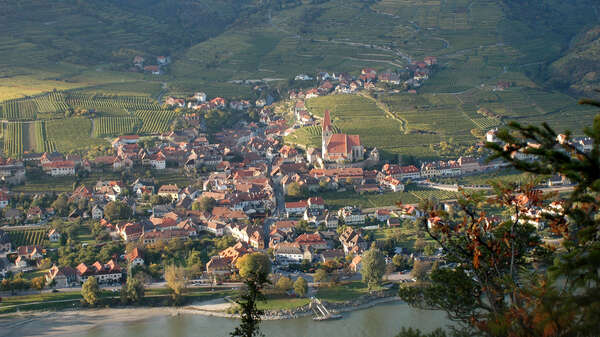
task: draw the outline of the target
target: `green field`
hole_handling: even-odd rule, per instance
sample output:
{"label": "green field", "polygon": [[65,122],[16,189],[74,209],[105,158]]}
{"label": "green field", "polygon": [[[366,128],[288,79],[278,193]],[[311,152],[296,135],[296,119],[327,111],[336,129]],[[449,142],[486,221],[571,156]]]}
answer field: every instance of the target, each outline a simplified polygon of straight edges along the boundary
{"label": "green field", "polygon": [[[4,123],[4,153],[10,156],[17,157],[26,151],[44,152],[49,151],[76,151],[88,149],[92,146],[107,144],[102,138],[136,133],[143,134],[154,134],[167,131],[171,123],[179,114],[173,110],[163,109],[154,99],[148,96],[104,93],[75,91],[73,92],[54,92],[25,99],[25,98],[9,101],[0,105],[4,118],[11,121]],[[77,114],[83,112],[84,116],[65,116],[65,110]],[[23,106],[30,107],[26,115]]]}
{"label": "green field", "polygon": [[[376,147],[381,151],[388,153],[398,153],[401,141],[400,136],[404,134],[404,127],[402,121],[397,120],[388,115],[373,102],[367,98],[356,95],[334,95],[314,98],[307,101],[307,106],[311,113],[317,116],[322,117],[325,110],[330,110],[333,125],[344,133],[360,135],[362,144],[368,147]],[[298,134],[294,133],[287,137],[285,141],[301,144],[306,144],[314,146],[320,144],[320,132],[315,127],[311,127],[306,130],[301,129]]]}
{"label": "green field", "polygon": [[58,151],[67,152],[84,149],[88,149],[95,146],[108,144],[105,140],[91,137],[92,122],[89,118],[77,117],[60,120],[50,120],[46,122],[46,130],[48,139],[54,143]]}
{"label": "green field", "polygon": [[[496,91],[481,89],[472,89],[459,94],[412,94],[404,93],[379,95],[377,99],[379,106],[370,99],[359,95],[335,95],[308,99],[306,104],[311,113],[317,116],[322,116],[325,110],[330,110],[333,124],[342,132],[360,135],[362,143],[369,148],[377,147],[387,159],[397,154],[412,155],[423,158],[436,157],[436,152],[431,151],[431,145],[437,145],[443,142],[465,146],[471,146],[479,140],[473,135],[472,130],[477,130],[481,134],[493,128],[502,126],[512,120],[525,124],[540,124],[545,122],[559,131],[570,130],[580,135],[584,127],[590,124],[597,113],[596,109],[579,105],[575,99],[561,93],[533,88],[511,88],[504,91]],[[299,129],[285,138],[287,142],[304,146],[319,147],[321,139],[319,126],[311,126]],[[492,116],[480,114],[481,108],[491,112]],[[380,105],[388,111],[380,110]]]}
{"label": "green field", "polygon": [[[91,2],[61,1],[48,8],[33,0],[7,1],[0,4],[0,14],[4,34],[0,38],[0,115],[5,121],[60,120],[68,110],[94,110],[93,118],[123,118],[98,120],[92,127],[78,122],[66,122],[82,126],[81,132],[99,138],[132,132],[147,134],[166,131],[176,114],[159,106],[156,98],[167,94],[185,97],[196,91],[204,91],[211,97],[255,99],[261,92],[251,83],[236,83],[231,80],[264,80],[280,93],[297,84],[290,80],[299,73],[314,74],[318,71],[358,73],[365,67],[372,67],[379,71],[403,69],[408,63],[433,54],[440,61],[430,79],[417,89],[418,94],[379,95],[378,104],[353,98],[338,103],[333,99],[315,100],[312,108],[332,107],[341,131],[360,134],[366,146],[377,146],[388,159],[400,153],[428,158],[440,155],[430,146],[443,142],[466,145],[475,142],[470,130],[485,130],[505,124],[510,118],[530,124],[547,121],[553,126],[577,131],[591,120],[595,110],[575,106],[575,99],[547,88],[566,88],[573,81],[578,82],[569,89],[588,91],[598,80],[593,68],[596,36],[592,28],[586,36],[578,34],[597,18],[598,3],[591,0],[572,2],[549,0],[542,5],[534,2],[479,0],[384,0],[373,2],[346,0],[283,2],[280,6],[257,5],[255,1],[178,0],[140,4],[102,0]],[[52,131],[54,122],[25,128],[19,142],[18,125],[4,135],[6,153],[15,157],[28,150],[84,150],[104,141],[97,139],[79,142],[83,137],[60,136]],[[170,55],[172,60],[164,75],[157,76],[136,72],[131,60],[138,54],[146,58],[146,64],[154,64],[156,55]],[[300,130],[287,139],[294,143],[317,145],[319,136],[312,130]],[[492,92],[498,81],[509,81],[514,87],[502,92]],[[574,65],[579,55],[590,61],[580,69]],[[498,117],[484,116],[476,112],[483,107]],[[549,29],[559,22],[562,30]],[[545,65],[553,63],[552,75]]]}

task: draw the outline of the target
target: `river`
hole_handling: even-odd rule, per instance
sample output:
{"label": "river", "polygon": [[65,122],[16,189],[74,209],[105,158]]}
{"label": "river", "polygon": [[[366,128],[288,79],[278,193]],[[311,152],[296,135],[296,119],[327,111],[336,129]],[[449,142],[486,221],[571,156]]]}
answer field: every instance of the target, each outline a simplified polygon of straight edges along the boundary
{"label": "river", "polygon": [[[443,327],[449,323],[444,313],[437,311],[425,311],[412,308],[401,302],[380,305],[362,310],[345,313],[343,318],[338,320],[314,322],[310,317],[289,320],[271,321],[264,321],[261,326],[262,332],[268,337],[286,337],[299,336],[322,337],[372,337],[395,336],[402,327],[411,327],[420,329],[427,332],[439,327]],[[72,337],[130,337],[134,336],[155,337],[181,337],[196,336],[200,337],[227,336],[239,322],[233,319],[188,314],[180,315],[160,315],[133,321],[115,323],[107,322],[83,331],[64,335]]]}

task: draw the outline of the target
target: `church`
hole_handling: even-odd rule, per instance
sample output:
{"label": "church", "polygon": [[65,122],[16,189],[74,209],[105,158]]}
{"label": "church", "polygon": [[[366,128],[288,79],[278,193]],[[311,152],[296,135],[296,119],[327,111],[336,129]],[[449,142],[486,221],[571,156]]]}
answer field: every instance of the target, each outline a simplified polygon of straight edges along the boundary
{"label": "church", "polygon": [[322,127],[322,159],[326,162],[342,162],[346,161],[351,162],[360,161],[364,159],[365,150],[361,143],[359,135],[335,134],[332,127],[330,112],[326,109],[324,116]]}

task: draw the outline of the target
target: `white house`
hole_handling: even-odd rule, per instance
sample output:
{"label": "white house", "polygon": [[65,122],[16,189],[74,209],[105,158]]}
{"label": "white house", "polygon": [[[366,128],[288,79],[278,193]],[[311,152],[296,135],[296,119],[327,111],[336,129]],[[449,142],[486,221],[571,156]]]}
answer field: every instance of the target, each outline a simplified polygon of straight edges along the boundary
{"label": "white house", "polygon": [[274,249],[274,255],[276,259],[284,263],[299,263],[304,259],[304,255],[302,249],[296,244],[283,242],[277,244]]}
{"label": "white house", "polygon": [[285,205],[285,209],[287,217],[293,216],[295,215],[299,216],[303,215],[308,205],[306,201],[299,201],[297,202],[286,202]]}
{"label": "white house", "polygon": [[57,242],[60,240],[60,236],[61,236],[59,232],[55,229],[51,229],[48,233],[48,237],[50,242]]}
{"label": "white house", "polygon": [[92,213],[92,218],[97,220],[103,218],[103,209],[101,206],[97,205],[96,205],[92,208],[91,215]]}
{"label": "white house", "polygon": [[153,154],[150,158],[150,164],[154,169],[158,170],[162,170],[166,168],[166,157],[160,152]]}

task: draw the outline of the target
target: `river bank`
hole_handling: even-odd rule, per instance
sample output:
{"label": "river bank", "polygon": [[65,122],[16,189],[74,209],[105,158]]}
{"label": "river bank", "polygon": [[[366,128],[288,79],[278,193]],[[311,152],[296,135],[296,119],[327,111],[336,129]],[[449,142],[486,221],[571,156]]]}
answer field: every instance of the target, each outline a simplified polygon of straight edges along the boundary
{"label": "river bank", "polygon": [[[321,302],[330,310],[339,313],[365,309],[381,304],[402,301],[398,296],[367,296],[351,301],[334,303],[323,301]],[[224,300],[216,300],[203,303],[199,305],[190,305],[178,309],[178,313],[193,314],[226,318],[239,318],[238,314],[227,313],[232,304]],[[294,319],[313,315],[309,305],[305,305],[291,310],[267,310],[261,319],[266,320],[279,320]]]}
{"label": "river bank", "polygon": [[[128,324],[161,318],[197,315],[208,317],[236,319],[237,315],[228,314],[226,311],[230,304],[223,299],[218,299],[199,303],[177,308],[173,307],[164,307],[106,308],[79,310],[71,310],[36,312],[23,312],[0,315],[0,337],[9,336],[61,336],[82,334],[87,331],[104,327],[108,325],[121,324]],[[361,310],[371,308],[380,304],[387,304],[399,301],[398,297],[385,297],[366,300],[335,304],[331,303],[324,303],[327,307],[339,312],[345,312]],[[263,319],[267,321],[276,321],[291,320],[310,316],[312,312],[303,308],[293,311],[269,312]]]}

